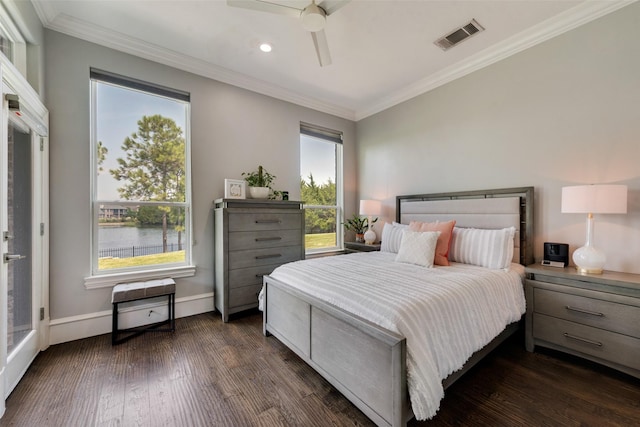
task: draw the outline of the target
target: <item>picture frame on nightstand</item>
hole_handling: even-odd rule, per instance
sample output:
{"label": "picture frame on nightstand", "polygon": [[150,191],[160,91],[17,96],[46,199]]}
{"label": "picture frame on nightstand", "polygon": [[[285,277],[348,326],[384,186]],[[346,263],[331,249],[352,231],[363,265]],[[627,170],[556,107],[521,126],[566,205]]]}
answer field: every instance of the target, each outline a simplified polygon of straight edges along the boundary
{"label": "picture frame on nightstand", "polygon": [[224,197],[227,199],[246,199],[246,182],[243,180],[229,179],[225,179],[224,190]]}

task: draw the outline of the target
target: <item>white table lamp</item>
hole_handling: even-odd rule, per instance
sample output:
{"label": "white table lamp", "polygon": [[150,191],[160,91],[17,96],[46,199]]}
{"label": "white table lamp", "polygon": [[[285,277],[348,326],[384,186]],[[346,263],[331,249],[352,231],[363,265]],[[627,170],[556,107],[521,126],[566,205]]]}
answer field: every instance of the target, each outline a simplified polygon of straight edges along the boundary
{"label": "white table lamp", "polygon": [[368,217],[368,230],[364,233],[365,243],[368,244],[373,244],[375,241],[377,236],[376,235],[372,228],[372,217],[380,214],[381,210],[381,202],[377,200],[361,200],[359,212],[360,214]]}
{"label": "white table lamp", "polygon": [[577,186],[562,187],[562,213],[587,213],[587,233],[586,244],[574,252],[572,258],[579,272],[589,274],[601,274],[606,260],[604,252],[594,247],[593,242],[593,231],[594,225],[593,214],[625,214],[627,210],[627,185],[581,185]]}

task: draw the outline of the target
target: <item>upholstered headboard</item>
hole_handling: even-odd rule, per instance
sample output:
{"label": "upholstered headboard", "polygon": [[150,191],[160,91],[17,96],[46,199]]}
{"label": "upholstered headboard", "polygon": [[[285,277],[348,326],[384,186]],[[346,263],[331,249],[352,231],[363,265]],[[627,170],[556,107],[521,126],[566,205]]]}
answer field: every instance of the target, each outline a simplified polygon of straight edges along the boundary
{"label": "upholstered headboard", "polygon": [[490,190],[398,196],[396,200],[396,222],[407,224],[411,221],[438,221],[456,220],[456,227],[497,229],[514,226],[516,230],[516,235],[514,239],[514,261],[524,265],[533,264],[533,219],[534,187],[522,187]]}

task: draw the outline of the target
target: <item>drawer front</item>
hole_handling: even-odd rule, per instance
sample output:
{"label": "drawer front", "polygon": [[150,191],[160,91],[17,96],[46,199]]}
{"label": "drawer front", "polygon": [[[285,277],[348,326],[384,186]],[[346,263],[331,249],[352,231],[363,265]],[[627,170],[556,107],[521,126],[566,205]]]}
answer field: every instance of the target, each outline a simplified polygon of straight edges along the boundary
{"label": "drawer front", "polygon": [[277,267],[282,264],[270,264],[270,265],[241,269],[229,270],[229,276],[228,285],[230,289],[233,288],[251,285],[258,285],[262,284],[263,276],[269,274]]}
{"label": "drawer front", "polygon": [[302,224],[301,212],[297,211],[294,213],[279,212],[273,213],[235,213],[229,215],[229,232],[240,231],[252,231],[273,230],[296,229],[300,229]]}
{"label": "drawer front", "polygon": [[257,285],[246,286],[232,289],[229,290],[229,304],[230,308],[242,306],[247,306],[252,305],[258,307],[258,294],[262,288],[262,284]]}
{"label": "drawer front", "polygon": [[635,338],[572,322],[536,313],[533,320],[533,332],[534,338],[548,342],[635,369],[640,369],[640,339]]}
{"label": "drawer front", "polygon": [[288,230],[271,230],[263,231],[235,232],[229,233],[229,238],[228,243],[230,251],[238,250],[267,248],[274,247],[300,245],[302,244],[302,231],[299,229],[290,229]]}
{"label": "drawer front", "polygon": [[295,246],[281,247],[251,250],[233,251],[229,251],[229,270],[262,266],[273,264],[280,264],[300,260],[302,255],[302,246]]}
{"label": "drawer front", "polygon": [[575,295],[543,289],[535,288],[534,293],[534,306],[535,312],[567,320],[640,338],[640,307],[633,306],[606,301],[598,299]]}

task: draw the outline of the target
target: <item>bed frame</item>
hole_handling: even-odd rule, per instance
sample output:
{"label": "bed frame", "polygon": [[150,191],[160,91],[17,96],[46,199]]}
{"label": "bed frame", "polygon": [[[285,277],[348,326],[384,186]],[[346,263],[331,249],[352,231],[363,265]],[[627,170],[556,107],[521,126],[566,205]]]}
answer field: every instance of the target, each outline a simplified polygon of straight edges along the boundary
{"label": "bed frame", "polygon": [[[404,426],[413,416],[408,397],[406,378],[406,338],[289,286],[269,276],[264,276],[264,292],[263,331],[265,335],[272,334],[317,371],[375,423],[380,426]],[[524,187],[493,190],[398,196],[396,203],[396,222],[408,223],[412,220],[430,221],[455,219],[459,227],[500,228],[515,225],[517,230],[514,245],[514,261],[526,265],[533,263],[533,209],[534,187]],[[462,369],[452,374],[442,382],[445,389],[519,328],[517,322],[510,325],[488,345],[474,354]]]}

